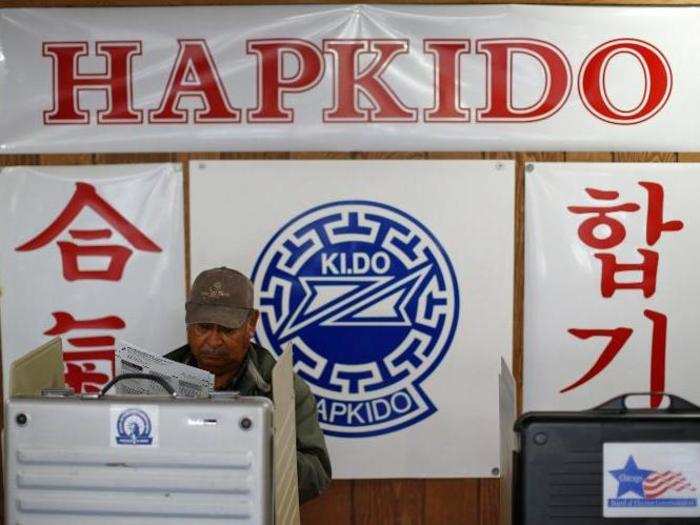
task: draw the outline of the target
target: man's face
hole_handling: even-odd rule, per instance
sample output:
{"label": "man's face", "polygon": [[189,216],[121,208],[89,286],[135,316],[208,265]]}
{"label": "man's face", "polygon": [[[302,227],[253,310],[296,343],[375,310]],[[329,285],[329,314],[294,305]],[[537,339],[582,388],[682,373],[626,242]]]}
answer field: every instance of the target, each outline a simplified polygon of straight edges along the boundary
{"label": "man's face", "polygon": [[193,355],[199,367],[217,375],[225,374],[239,369],[244,360],[254,333],[259,313],[253,310],[247,321],[239,329],[231,329],[215,324],[194,324],[187,326],[188,342]]}

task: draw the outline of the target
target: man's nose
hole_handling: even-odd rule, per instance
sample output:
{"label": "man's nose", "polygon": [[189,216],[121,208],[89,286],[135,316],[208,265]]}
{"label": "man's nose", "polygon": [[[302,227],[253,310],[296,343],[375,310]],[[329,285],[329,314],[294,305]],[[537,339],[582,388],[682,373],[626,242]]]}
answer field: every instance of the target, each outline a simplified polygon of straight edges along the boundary
{"label": "man's nose", "polygon": [[215,348],[221,345],[223,342],[220,331],[218,326],[214,326],[209,332],[207,337],[207,341],[209,345]]}

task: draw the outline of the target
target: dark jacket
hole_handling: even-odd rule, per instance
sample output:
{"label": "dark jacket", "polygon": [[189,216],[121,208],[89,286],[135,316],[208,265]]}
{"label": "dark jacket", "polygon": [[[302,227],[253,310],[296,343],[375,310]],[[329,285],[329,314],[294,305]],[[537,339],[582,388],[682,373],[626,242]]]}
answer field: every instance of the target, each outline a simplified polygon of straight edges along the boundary
{"label": "dark jacket", "polygon": [[[295,374],[294,381],[296,416],[296,438],[299,497],[301,504],[315,497],[329,485],[331,477],[331,466],[323,434],[318,424],[316,402],[308,385]],[[225,389],[234,390],[245,396],[262,396],[272,399],[271,380],[275,360],[268,350],[252,342],[247,354],[245,366]],[[196,366],[196,362],[193,358],[189,346],[185,345],[165,355],[168,359]]]}

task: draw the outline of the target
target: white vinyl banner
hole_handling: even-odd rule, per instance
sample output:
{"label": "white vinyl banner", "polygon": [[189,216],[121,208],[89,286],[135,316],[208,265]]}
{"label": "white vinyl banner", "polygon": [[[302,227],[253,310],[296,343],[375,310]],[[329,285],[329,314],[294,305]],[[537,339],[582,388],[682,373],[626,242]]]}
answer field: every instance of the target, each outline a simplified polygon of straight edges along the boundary
{"label": "white vinyl banner", "polygon": [[181,166],[172,164],[134,164],[108,166],[32,167],[11,167],[0,171],[0,268],[3,383],[8,394],[10,363],[52,337],[61,336],[63,341],[66,383],[78,392],[95,392],[114,376],[115,339],[126,339],[154,352],[165,353],[185,341],[184,321],[185,279],[184,265],[183,186]]}
{"label": "white vinyl banner", "polygon": [[[700,164],[651,164],[537,163],[526,166],[526,229],[524,405],[526,410],[575,410],[589,408],[618,395],[631,392],[670,392],[699,404],[700,336],[697,327],[700,287],[697,270],[700,265],[700,209],[696,200],[700,190]],[[657,407],[662,403],[661,395],[634,402]]]}
{"label": "white vinyl banner", "polygon": [[317,399],[319,420],[328,440],[335,478],[435,477],[491,477],[499,463],[498,379],[501,356],[510,364],[512,319],[514,168],[512,161],[191,161],[191,187],[192,275],[207,268],[225,265],[249,274],[255,283],[256,303],[261,312],[256,340],[278,356],[290,343],[294,349],[295,369],[309,384]]}
{"label": "white vinyl banner", "polygon": [[0,108],[0,152],[336,150],[699,150],[700,142],[695,124],[700,120],[697,29],[700,25],[700,8],[540,6],[282,5],[267,6],[59,9],[8,9],[0,11],[0,90],[4,102]]}

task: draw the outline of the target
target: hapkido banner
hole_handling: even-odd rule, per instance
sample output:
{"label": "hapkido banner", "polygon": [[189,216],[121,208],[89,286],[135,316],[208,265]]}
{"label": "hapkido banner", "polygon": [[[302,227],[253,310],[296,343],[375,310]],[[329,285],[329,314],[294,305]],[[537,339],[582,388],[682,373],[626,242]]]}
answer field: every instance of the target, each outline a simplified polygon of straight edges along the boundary
{"label": "hapkido banner", "polygon": [[[498,384],[501,355],[510,364],[512,333],[514,168],[513,161],[191,161],[190,166],[192,276],[205,268],[227,265],[250,275],[255,286],[257,308],[261,311],[256,340],[277,356],[291,344],[296,371],[308,382],[317,399],[319,421],[327,437],[335,478],[435,477],[493,477],[500,465],[499,447]],[[426,197],[426,188],[440,188],[440,204]]]}
{"label": "hapkido banner", "polygon": [[[697,313],[700,284],[697,274],[700,263],[700,211],[697,200],[700,189],[700,164],[638,164],[538,163],[526,166],[526,257],[524,347],[524,410],[574,410],[590,408],[625,392],[670,392],[700,404],[700,389],[696,371],[700,370],[700,338]],[[653,396],[642,401],[658,407],[662,396]]]}
{"label": "hapkido banner", "polygon": [[0,309],[5,396],[9,386],[8,375],[13,361],[55,336],[63,338],[66,383],[78,392],[96,392],[114,375],[115,339],[124,340],[157,353],[164,353],[185,342],[184,308],[185,292],[182,175],[180,166],[172,164],[135,165],[121,166],[17,167],[3,169],[0,173]]}
{"label": "hapkido banner", "polygon": [[3,152],[334,150],[699,150],[700,139],[695,127],[700,118],[697,29],[700,25],[700,8],[537,6],[401,6],[397,5],[281,6],[59,9],[9,9],[0,11],[0,90],[4,103],[0,109],[0,147]]}

